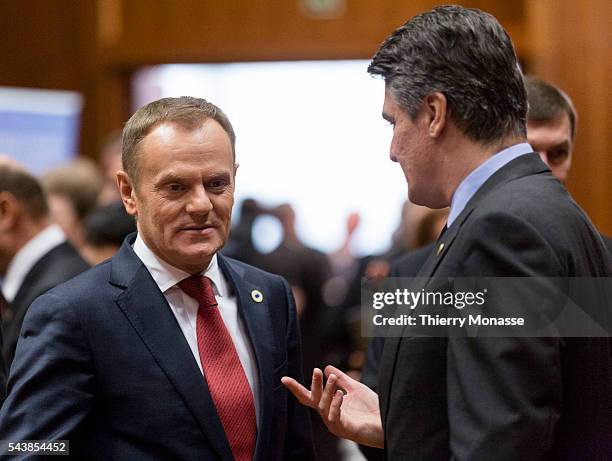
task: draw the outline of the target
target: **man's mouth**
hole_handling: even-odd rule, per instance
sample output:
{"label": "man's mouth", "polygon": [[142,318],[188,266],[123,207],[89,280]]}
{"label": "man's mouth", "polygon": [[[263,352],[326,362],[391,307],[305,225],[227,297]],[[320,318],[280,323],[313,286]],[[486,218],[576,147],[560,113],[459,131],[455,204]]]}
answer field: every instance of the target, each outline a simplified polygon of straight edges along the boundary
{"label": "man's mouth", "polygon": [[197,225],[185,226],[181,228],[181,232],[182,231],[193,233],[200,233],[209,231],[214,229],[215,227],[214,225],[210,224],[208,225]]}

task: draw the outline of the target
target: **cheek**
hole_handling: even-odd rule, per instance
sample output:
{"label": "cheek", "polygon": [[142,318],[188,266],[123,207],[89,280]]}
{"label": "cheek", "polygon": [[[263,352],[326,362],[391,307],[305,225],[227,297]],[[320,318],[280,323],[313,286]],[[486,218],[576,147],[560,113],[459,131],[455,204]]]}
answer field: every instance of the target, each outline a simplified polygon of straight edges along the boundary
{"label": "cheek", "polygon": [[399,158],[401,151],[401,135],[398,133],[394,131],[394,133],[391,142],[390,148],[391,154],[392,154],[397,158]]}
{"label": "cheek", "polygon": [[232,210],[233,204],[233,195],[225,195],[214,198],[213,205],[217,217],[225,222],[229,221],[231,217]]}

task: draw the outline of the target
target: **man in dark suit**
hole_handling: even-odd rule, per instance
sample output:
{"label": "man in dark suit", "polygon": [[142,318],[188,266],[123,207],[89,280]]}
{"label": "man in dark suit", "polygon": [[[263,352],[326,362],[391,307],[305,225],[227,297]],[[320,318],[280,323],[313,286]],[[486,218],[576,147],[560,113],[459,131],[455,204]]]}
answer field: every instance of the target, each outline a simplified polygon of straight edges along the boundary
{"label": "man in dark suit", "polygon": [[[610,277],[612,270],[603,242],[588,218],[525,140],[527,103],[523,80],[509,36],[495,19],[482,11],[447,5],[412,18],[385,41],[371,63],[368,72],[385,78],[386,90],[383,115],[393,126],[391,159],[400,163],[408,182],[410,201],[434,208],[450,206],[448,225],[418,275],[429,279],[424,291],[451,277]],[[317,409],[333,434],[367,445],[386,448],[387,460],[543,460],[608,459],[612,450],[612,368],[609,338],[512,337],[400,336],[386,339],[382,357],[377,394],[333,367],[325,368],[326,385],[320,370],[314,370],[310,392],[289,378],[282,379],[302,403]],[[536,313],[544,299],[529,305],[526,310]]]}
{"label": "man in dark suit", "polygon": [[48,209],[44,194],[38,181],[19,165],[6,157],[1,157],[0,162],[0,275],[2,279],[2,291],[8,305],[2,314],[2,327],[4,335],[3,355],[8,369],[10,367],[24,317],[32,301],[46,291],[84,271],[89,267],[71,244],[67,242],[66,237],[58,226],[50,222]]}
{"label": "man in dark suit", "polygon": [[164,98],[139,109],[125,125],[123,140],[123,171],[118,172],[118,184],[126,210],[137,218],[138,235],[128,236],[117,256],[37,299],[29,310],[23,326],[9,383],[7,400],[0,413],[0,439],[70,439],[70,453],[77,459],[174,460],[249,460],[314,459],[308,413],[288,396],[279,379],[286,374],[301,379],[300,345],[294,300],[284,279],[218,254],[229,233],[236,170],[233,127],[219,108],[199,98]]}

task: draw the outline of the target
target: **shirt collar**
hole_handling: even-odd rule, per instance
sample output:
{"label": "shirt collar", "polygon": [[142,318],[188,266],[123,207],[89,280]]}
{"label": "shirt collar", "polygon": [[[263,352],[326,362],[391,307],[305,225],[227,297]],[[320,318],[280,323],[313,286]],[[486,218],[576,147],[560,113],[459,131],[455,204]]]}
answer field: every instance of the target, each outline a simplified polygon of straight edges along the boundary
{"label": "shirt collar", "polygon": [[[133,246],[134,251],[150,273],[152,277],[162,293],[164,293],[181,281],[192,275],[169,264],[154,253],[146,244],[139,233]],[[227,283],[219,268],[216,254],[214,254],[207,268],[200,274],[212,280],[216,295],[223,297],[228,296],[228,288]]]}
{"label": "shirt collar", "polygon": [[527,143],[520,143],[509,147],[493,155],[475,169],[460,183],[452,197],[447,224],[449,228],[463,210],[469,201],[482,185],[497,171],[514,159],[522,155],[534,152],[533,148]]}
{"label": "shirt collar", "polygon": [[40,232],[20,249],[12,259],[7,269],[6,276],[2,282],[2,291],[5,298],[9,303],[13,301],[23,282],[28,273],[41,258],[55,247],[66,241],[66,236],[60,227],[56,224],[51,224]]}

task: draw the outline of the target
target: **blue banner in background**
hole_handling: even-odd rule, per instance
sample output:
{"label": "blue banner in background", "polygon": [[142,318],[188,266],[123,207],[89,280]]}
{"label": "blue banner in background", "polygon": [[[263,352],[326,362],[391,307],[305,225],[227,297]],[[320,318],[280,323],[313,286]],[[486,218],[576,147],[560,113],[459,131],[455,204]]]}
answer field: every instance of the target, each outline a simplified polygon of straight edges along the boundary
{"label": "blue banner in background", "polygon": [[78,93],[63,91],[11,88],[0,88],[0,153],[6,154],[15,159],[35,175],[39,175],[53,168],[69,162],[77,155],[79,138],[82,98]]}

